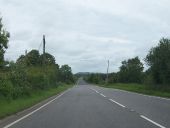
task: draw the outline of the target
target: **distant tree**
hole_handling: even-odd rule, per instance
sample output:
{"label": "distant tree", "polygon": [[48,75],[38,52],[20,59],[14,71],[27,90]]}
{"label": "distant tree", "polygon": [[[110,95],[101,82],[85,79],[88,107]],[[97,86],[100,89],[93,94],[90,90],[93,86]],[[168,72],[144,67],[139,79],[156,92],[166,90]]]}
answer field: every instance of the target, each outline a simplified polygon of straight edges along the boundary
{"label": "distant tree", "polygon": [[26,56],[25,55],[21,55],[17,60],[16,63],[22,65],[26,65]]}
{"label": "distant tree", "polygon": [[147,55],[145,60],[150,67],[150,70],[153,77],[155,83],[160,84],[170,84],[170,39],[164,38],[162,38],[159,42],[158,46],[154,47],[149,51],[148,55]]}
{"label": "distant tree", "polygon": [[[55,63],[55,57],[48,53],[46,53],[43,55],[44,54],[40,55],[40,61],[42,65],[43,63],[43,59],[45,58],[45,64],[48,65],[54,65]],[[46,57],[44,57],[44,56],[45,56]]]}
{"label": "distant tree", "polygon": [[26,62],[27,66],[35,66],[40,65],[40,55],[38,50],[31,50],[26,56]]}
{"label": "distant tree", "polygon": [[134,83],[138,83],[142,82],[142,77],[143,69],[144,69],[143,65],[140,61],[138,57],[134,57],[136,58],[128,59],[126,62],[126,60],[122,62],[122,66],[120,68],[119,77],[119,81],[121,82]]}
{"label": "distant tree", "polygon": [[73,76],[71,67],[70,67],[67,65],[62,65],[60,69],[60,79],[62,82],[66,82],[69,83],[74,82],[74,77]]}
{"label": "distant tree", "polygon": [[1,17],[0,19],[0,67],[1,69],[4,65],[4,55],[5,51],[8,47],[8,43],[10,35],[9,32],[8,32],[3,28],[2,19]]}
{"label": "distant tree", "polygon": [[87,75],[86,78],[87,81],[93,83],[97,84],[101,84],[105,82],[106,78],[106,74],[98,73],[91,73]]}
{"label": "distant tree", "polygon": [[117,83],[118,81],[118,77],[119,79],[118,75],[119,77],[118,73],[113,73],[115,72],[109,74],[109,83]]}

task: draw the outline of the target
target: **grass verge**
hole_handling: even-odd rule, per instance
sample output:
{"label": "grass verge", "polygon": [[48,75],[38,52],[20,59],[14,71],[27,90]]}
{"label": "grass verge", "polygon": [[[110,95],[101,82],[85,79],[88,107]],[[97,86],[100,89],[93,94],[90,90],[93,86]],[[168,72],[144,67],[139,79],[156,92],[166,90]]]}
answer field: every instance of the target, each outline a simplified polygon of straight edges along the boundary
{"label": "grass verge", "polygon": [[112,88],[124,90],[138,93],[149,95],[163,97],[170,98],[170,93],[167,89],[167,91],[165,90],[160,90],[152,88],[154,87],[145,86],[147,85],[137,84],[128,84],[117,83],[113,84],[103,85],[98,85],[100,86],[108,88]]}
{"label": "grass verge", "polygon": [[64,91],[73,86],[74,85],[68,85],[64,84],[66,85],[61,85],[55,88],[47,89],[49,90],[44,90],[33,92],[32,93],[29,97],[25,97],[19,98],[15,100],[12,100],[0,99],[0,118],[3,118],[12,114],[14,114],[25,109],[30,107],[38,103],[39,102],[44,100],[50,97],[58,94]]}

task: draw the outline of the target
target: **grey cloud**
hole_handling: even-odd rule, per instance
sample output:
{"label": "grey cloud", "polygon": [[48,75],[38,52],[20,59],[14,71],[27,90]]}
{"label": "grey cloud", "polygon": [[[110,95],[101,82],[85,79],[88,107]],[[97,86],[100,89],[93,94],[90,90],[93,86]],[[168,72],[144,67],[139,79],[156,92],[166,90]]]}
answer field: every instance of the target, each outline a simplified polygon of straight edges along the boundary
{"label": "grey cloud", "polygon": [[110,59],[111,63],[110,71],[118,71],[122,60],[132,57],[138,56],[142,59],[144,58],[151,47],[156,45],[158,40],[162,37],[167,37],[170,33],[169,31],[170,27],[170,19],[169,17],[170,13],[169,8],[170,2],[167,0],[158,1],[152,0],[148,1],[148,0],[105,0],[70,0],[26,0],[22,1],[14,0],[0,0],[0,10],[6,28],[10,31],[11,35],[9,46],[6,55],[6,59],[15,60],[22,54],[24,54],[25,49],[29,50],[38,48],[42,40],[42,35],[45,34],[47,42],[47,51],[55,56],[58,64],[68,64],[73,67],[73,72],[85,71],[106,72],[107,60]]}

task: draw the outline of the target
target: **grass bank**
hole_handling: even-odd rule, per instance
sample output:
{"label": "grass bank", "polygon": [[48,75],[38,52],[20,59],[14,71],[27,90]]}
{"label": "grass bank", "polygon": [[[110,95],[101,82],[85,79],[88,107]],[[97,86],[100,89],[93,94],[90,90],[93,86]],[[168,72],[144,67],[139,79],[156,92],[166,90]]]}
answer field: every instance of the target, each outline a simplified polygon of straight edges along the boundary
{"label": "grass bank", "polygon": [[163,97],[170,98],[170,91],[166,90],[167,89],[161,90],[163,89],[154,89],[153,87],[145,86],[147,85],[137,84],[128,84],[117,83],[113,84],[103,85],[98,85],[100,86],[108,88],[112,88],[124,90],[138,93],[149,95]]}
{"label": "grass bank", "polygon": [[55,88],[53,88],[46,90],[39,90],[35,92],[32,92],[30,96],[26,96],[21,98],[19,98],[15,100],[9,100],[1,98],[0,101],[0,118],[3,118],[12,114],[14,114],[25,109],[30,107],[38,103],[39,102],[44,100],[50,97],[60,93],[64,91],[73,86],[74,85],[68,85],[64,84],[66,85],[61,85]]}

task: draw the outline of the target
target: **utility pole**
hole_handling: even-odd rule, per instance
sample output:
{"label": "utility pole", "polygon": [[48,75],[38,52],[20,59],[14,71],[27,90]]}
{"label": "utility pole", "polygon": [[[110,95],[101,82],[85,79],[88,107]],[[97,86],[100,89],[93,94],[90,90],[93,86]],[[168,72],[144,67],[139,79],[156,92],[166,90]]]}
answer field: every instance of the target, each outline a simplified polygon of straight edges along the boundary
{"label": "utility pole", "polygon": [[106,80],[106,85],[108,83],[109,71],[109,66],[110,64],[108,59],[107,73]]}
{"label": "utility pole", "polygon": [[27,50],[25,50],[25,57],[27,54]]}
{"label": "utility pole", "polygon": [[[44,77],[44,81],[46,81],[47,71],[45,64],[46,64],[46,58],[45,54],[46,50],[46,44],[45,35],[43,35],[43,63]],[[47,80],[48,83],[47,83],[49,86],[49,81]]]}
{"label": "utility pole", "polygon": [[45,46],[46,44],[45,35],[43,35],[43,65],[45,65],[45,58],[46,60],[45,55]]}

